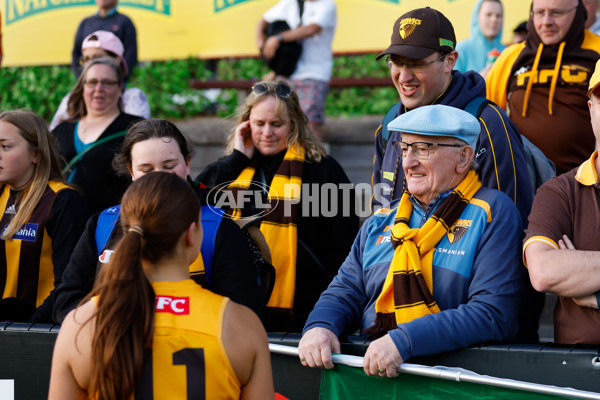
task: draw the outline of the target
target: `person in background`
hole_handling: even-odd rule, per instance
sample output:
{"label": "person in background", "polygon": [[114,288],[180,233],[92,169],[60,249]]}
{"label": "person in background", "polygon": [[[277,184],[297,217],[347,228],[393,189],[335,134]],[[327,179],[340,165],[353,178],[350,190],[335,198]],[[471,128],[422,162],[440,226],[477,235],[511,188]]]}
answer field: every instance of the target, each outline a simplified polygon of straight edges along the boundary
{"label": "person in background", "polygon": [[[234,198],[239,198],[235,191],[253,192],[252,200],[229,205],[233,218],[246,220],[259,219],[260,228],[271,251],[272,263],[276,271],[275,285],[267,306],[267,331],[300,332],[308,314],[322,292],[333,277],[346,256],[358,229],[358,219],[354,211],[354,194],[349,180],[341,166],[332,158],[328,156],[308,125],[306,115],[302,112],[296,92],[284,81],[258,82],[237,113],[237,123],[227,142],[226,155],[208,167],[195,179],[209,186],[224,185],[223,194],[231,192]],[[266,208],[272,212],[263,213]]]}
{"label": "person in background", "polygon": [[[598,178],[600,170],[600,160],[596,149],[589,158],[578,167],[550,180],[539,189],[535,197],[523,247],[523,254],[533,286],[541,292],[548,292],[557,295],[558,299],[554,311],[554,343],[569,344],[600,345],[600,243],[598,239],[600,215],[600,182]],[[597,149],[600,143],[600,60],[590,80],[588,106]]]}
{"label": "person in background", "polygon": [[[202,215],[202,224],[206,226],[201,256],[190,267],[190,276],[199,284],[215,293],[228,297],[235,301],[252,309],[260,317],[264,317],[264,302],[257,283],[255,270],[251,260],[246,240],[238,226],[232,221],[212,212],[216,209],[206,206],[208,189],[197,182],[193,182],[189,176],[193,148],[187,139],[174,124],[165,120],[152,119],[141,121],[132,126],[125,137],[120,151],[115,158],[114,165],[118,172],[134,181],[151,172],[162,171],[173,173],[187,180],[194,189],[205,211]],[[118,206],[114,206],[91,217],[73,252],[63,275],[62,283],[56,289],[54,309],[54,320],[60,324],[71,310],[75,308],[84,297],[90,293],[97,275],[107,264],[122,236]]]}
{"label": "person in background", "polygon": [[586,9],[587,13],[587,18],[585,24],[585,28],[597,35],[600,34],[600,13],[598,13],[598,9],[600,4],[600,0],[583,0],[583,3]]}
{"label": "person in background", "polygon": [[522,42],[527,39],[528,30],[527,25],[527,21],[524,21],[517,25],[513,31],[513,37],[512,44],[516,44]]}
{"label": "person in background", "polygon": [[505,45],[501,42],[503,26],[503,7],[500,0],[478,0],[473,11],[471,19],[470,30],[471,36],[457,44],[456,49],[459,55],[455,65],[455,69],[464,72],[471,70],[478,72],[485,77],[496,58],[504,49]]}
{"label": "person in background", "polygon": [[387,128],[401,133],[392,146],[400,153],[406,181],[404,194],[387,208],[382,208],[365,222],[338,274],[320,298],[307,320],[298,349],[300,360],[303,366],[332,368],[332,352],[340,352],[339,336],[359,330],[373,340],[364,355],[363,367],[366,374],[392,377],[397,376],[399,365],[412,357],[451,351],[488,341],[508,342],[514,339],[518,330],[522,266],[519,248],[522,236],[521,218],[515,204],[504,193],[483,187],[472,163],[481,126],[474,116],[458,108],[442,105],[427,105],[400,115]]}
{"label": "person in background", "polygon": [[600,56],[600,38],[584,28],[587,12],[581,0],[533,0],[528,26],[528,36],[525,42],[509,46],[498,58],[486,78],[488,99],[509,111],[509,115],[522,134],[541,150],[555,164],[557,175],[575,168],[586,160],[594,149],[595,142],[586,105],[588,83],[596,62]]}
{"label": "person in background", "polygon": [[0,319],[35,323],[40,322],[51,323],[55,289],[60,283],[64,269],[84,227],[88,214],[85,203],[78,192],[64,182],[50,134],[43,119],[31,111],[14,110],[0,112],[0,218],[0,244]]}
{"label": "person in background", "polygon": [[[124,53],[124,48],[120,39],[111,32],[105,31],[96,31],[87,36],[83,41],[82,48],[81,65],[85,67],[93,60],[102,57],[113,57],[119,66],[121,75],[126,78],[129,73],[129,69],[123,57]],[[121,102],[123,112],[144,118],[150,118],[151,114],[149,103],[145,93],[138,88],[126,87],[122,94]],[[62,100],[50,124],[50,130],[52,130],[60,123],[68,119],[67,108],[71,93],[68,93]]]}
{"label": "person in background", "polygon": [[2,25],[1,23],[2,19],[2,15],[0,12],[0,65],[1,67],[3,55],[2,40]]}
{"label": "person in background", "polygon": [[[517,128],[503,111],[495,104],[485,100],[486,89],[485,81],[479,74],[473,71],[462,73],[453,69],[459,55],[454,49],[456,42],[454,29],[450,21],[439,11],[428,7],[409,11],[395,21],[390,46],[378,55],[378,59],[386,55],[393,83],[398,92],[401,101],[391,107],[375,135],[375,154],[373,166],[373,189],[372,208],[373,212],[380,207],[389,207],[389,203],[400,198],[403,192],[404,172],[400,167],[402,159],[394,150],[392,143],[398,140],[399,132],[389,132],[386,125],[397,116],[414,111],[420,107],[432,104],[442,104],[468,111],[479,118],[481,128],[475,154],[479,177],[484,187],[500,190],[510,197],[520,212],[522,225],[526,224],[536,187],[531,175],[522,140]],[[522,303],[521,328],[517,342],[537,343],[538,322],[543,306],[544,296],[534,291],[523,267],[523,284],[528,286],[524,293],[527,298]]]}
{"label": "person in background", "polygon": [[95,0],[99,10],[95,15],[85,18],[80,24],[76,32],[72,53],[71,67],[76,77],[79,77],[82,71],[82,67],[80,63],[82,52],[82,45],[85,38],[90,34],[98,30],[109,31],[115,34],[121,41],[125,49],[124,56],[128,71],[132,72],[138,61],[137,48],[137,36],[136,29],[130,18],[118,12],[117,7],[118,0]]}
{"label": "person in background", "polygon": [[[322,140],[322,127],[325,117],[325,102],[329,87],[329,83],[332,73],[333,64],[332,43],[337,23],[337,12],[336,3],[332,0],[281,0],[266,12],[258,23],[256,42],[264,57],[269,59],[275,55],[280,43],[302,41],[302,51],[294,72],[290,77],[291,82],[299,98],[302,109],[308,117],[310,125],[319,140]],[[291,29],[265,39],[264,32],[267,24],[277,20],[283,20],[287,22]],[[303,5],[303,11],[299,10],[299,5]]]}
{"label": "person in background", "polygon": [[83,398],[116,399],[145,398],[187,399],[192,398],[273,399],[274,392],[267,336],[259,320],[251,310],[202,288],[190,279],[188,267],[198,255],[203,233],[200,221],[200,203],[190,185],[176,174],[156,172],[136,180],[124,195],[121,215],[124,234],[108,266],[103,270],[99,281],[85,303],[68,315],[59,332],[53,354],[49,393],[49,399]]}
{"label": "person in background", "polygon": [[118,175],[112,170],[112,159],[119,150],[129,126],[142,118],[121,112],[120,101],[123,90],[123,79],[113,58],[100,58],[90,62],[83,70],[71,94],[68,107],[69,119],[56,127],[52,132],[58,153],[67,163],[68,181],[78,186],[92,213],[96,213],[121,202],[120,198],[131,181]]}

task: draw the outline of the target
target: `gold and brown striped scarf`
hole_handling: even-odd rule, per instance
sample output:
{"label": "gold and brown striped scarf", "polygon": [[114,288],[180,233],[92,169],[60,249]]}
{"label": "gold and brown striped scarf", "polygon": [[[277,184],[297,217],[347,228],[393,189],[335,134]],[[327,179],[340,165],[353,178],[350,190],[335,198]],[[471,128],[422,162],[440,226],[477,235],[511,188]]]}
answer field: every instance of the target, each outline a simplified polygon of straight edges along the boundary
{"label": "gold and brown striped scarf", "polygon": [[432,270],[435,245],[448,233],[449,229],[460,216],[466,206],[482,186],[475,171],[471,170],[461,182],[443,202],[421,228],[409,228],[409,222],[413,208],[408,191],[404,191],[396,215],[391,237],[395,251],[381,293],[376,302],[376,319],[374,325],[364,331],[372,337],[380,337],[401,323],[405,323],[428,314],[438,313],[440,310],[432,294],[433,282]]}
{"label": "gold and brown striped scarf", "polygon": [[[297,220],[299,215],[303,165],[305,158],[305,149],[300,146],[290,146],[286,152],[282,161],[270,185],[267,200],[273,210],[265,216],[261,223],[260,229],[271,251],[273,265],[276,271],[275,285],[267,306],[273,308],[292,309],[295,291],[297,246]],[[256,171],[256,157],[254,157],[249,166],[244,169],[233,183],[228,187],[245,189],[249,188]],[[233,219],[239,219],[242,215],[242,209],[237,209],[232,213]]]}

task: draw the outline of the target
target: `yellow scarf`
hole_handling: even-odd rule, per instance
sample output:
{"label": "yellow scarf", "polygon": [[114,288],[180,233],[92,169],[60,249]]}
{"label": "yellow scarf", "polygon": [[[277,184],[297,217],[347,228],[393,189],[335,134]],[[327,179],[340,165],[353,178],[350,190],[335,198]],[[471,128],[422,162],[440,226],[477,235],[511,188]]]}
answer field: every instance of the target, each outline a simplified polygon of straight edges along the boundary
{"label": "yellow scarf", "polygon": [[475,171],[471,170],[461,182],[443,202],[421,228],[409,228],[409,222],[413,208],[408,191],[404,191],[396,215],[391,237],[395,251],[381,293],[376,302],[376,323],[365,331],[371,336],[376,337],[384,335],[388,331],[396,328],[398,324],[409,322],[424,315],[438,313],[440,310],[432,294],[433,282],[432,271],[435,246],[449,231],[449,227],[459,218],[466,206],[482,186]]}
{"label": "yellow scarf", "polygon": [[[297,220],[300,210],[300,203],[303,163],[305,159],[305,149],[300,146],[290,146],[287,151],[270,185],[267,200],[273,209],[264,218],[261,223],[260,229],[271,251],[273,265],[276,271],[275,286],[266,307],[274,308],[291,309],[293,306],[296,278],[297,238]],[[256,170],[256,157],[254,157],[250,165],[242,171],[235,181],[230,184],[228,188],[238,188],[245,189],[249,188]],[[242,215],[242,209],[237,209],[232,212],[233,219],[239,219]]]}

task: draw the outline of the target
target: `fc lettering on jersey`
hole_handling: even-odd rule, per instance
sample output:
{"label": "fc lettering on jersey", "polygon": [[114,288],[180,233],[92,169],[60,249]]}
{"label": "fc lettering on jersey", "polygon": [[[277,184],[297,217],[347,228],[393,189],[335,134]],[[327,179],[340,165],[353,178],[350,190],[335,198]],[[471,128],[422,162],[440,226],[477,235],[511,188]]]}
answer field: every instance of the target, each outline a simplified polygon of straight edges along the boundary
{"label": "fc lettering on jersey", "polygon": [[160,296],[156,296],[156,312],[164,312],[173,314],[178,315],[189,315],[189,297],[180,297]]}

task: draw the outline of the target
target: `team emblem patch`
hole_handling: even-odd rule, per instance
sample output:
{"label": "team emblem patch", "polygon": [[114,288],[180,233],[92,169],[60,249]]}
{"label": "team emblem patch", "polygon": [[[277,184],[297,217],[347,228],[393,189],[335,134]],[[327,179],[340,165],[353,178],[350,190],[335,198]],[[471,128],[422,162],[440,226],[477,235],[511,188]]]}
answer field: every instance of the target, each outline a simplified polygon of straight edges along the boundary
{"label": "team emblem patch", "polygon": [[454,244],[460,240],[465,234],[470,226],[471,226],[472,222],[471,220],[466,220],[458,219],[449,230],[447,235],[449,240],[450,244]]}
{"label": "team emblem patch", "polygon": [[422,20],[415,18],[406,18],[402,20],[401,19],[399,29],[399,33],[402,39],[405,39],[412,34],[415,30],[417,26],[421,24]]}

